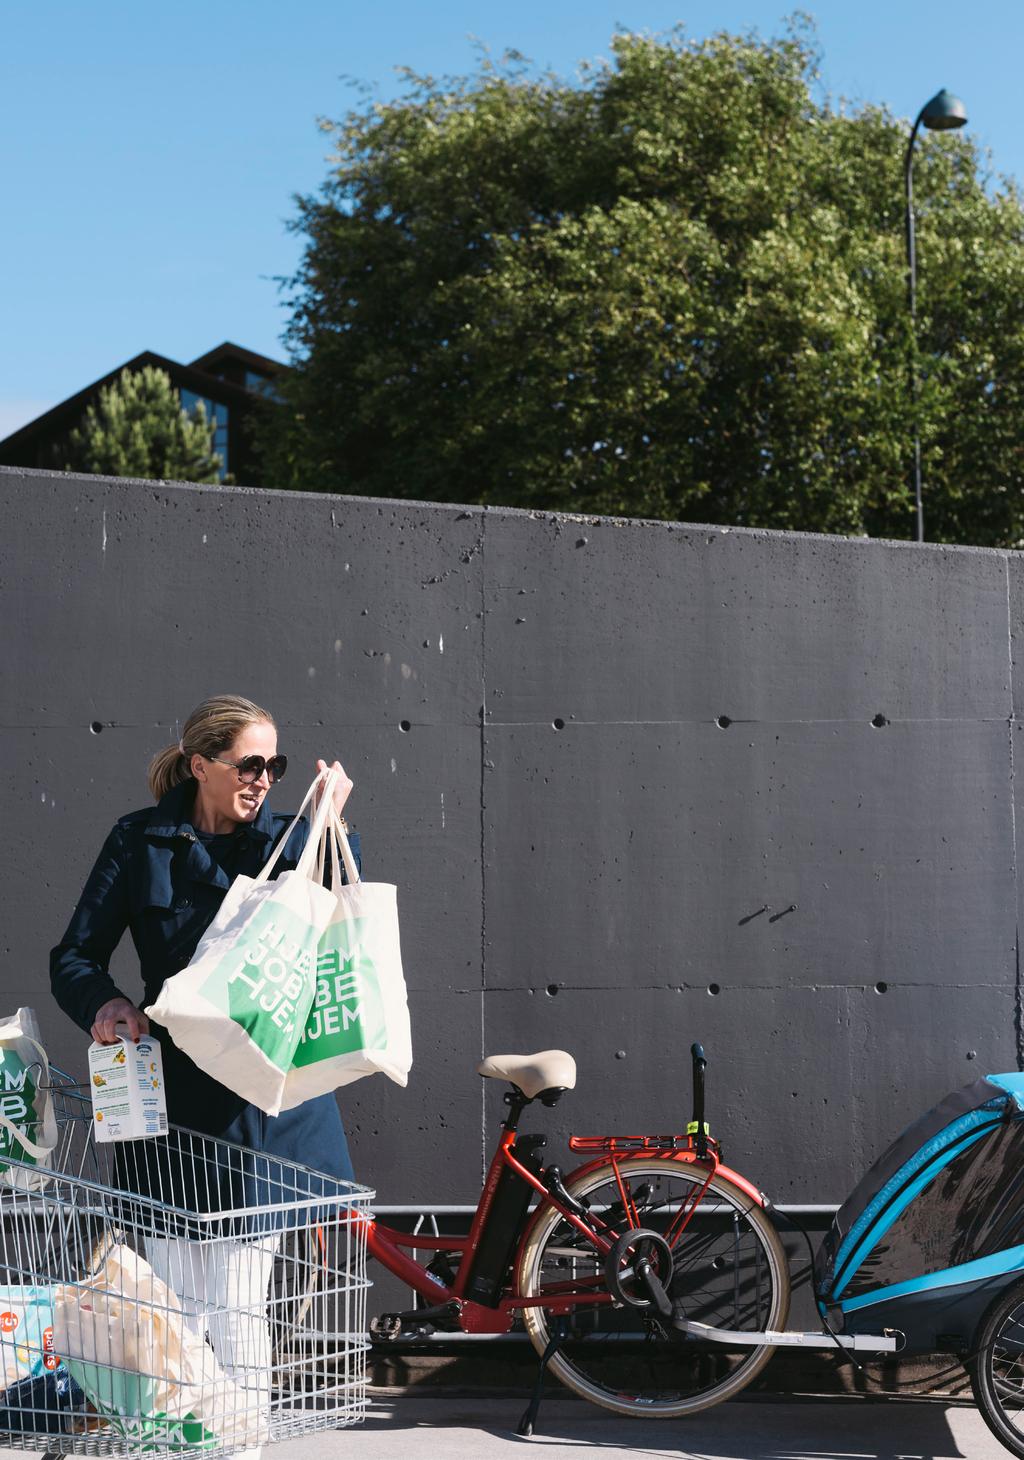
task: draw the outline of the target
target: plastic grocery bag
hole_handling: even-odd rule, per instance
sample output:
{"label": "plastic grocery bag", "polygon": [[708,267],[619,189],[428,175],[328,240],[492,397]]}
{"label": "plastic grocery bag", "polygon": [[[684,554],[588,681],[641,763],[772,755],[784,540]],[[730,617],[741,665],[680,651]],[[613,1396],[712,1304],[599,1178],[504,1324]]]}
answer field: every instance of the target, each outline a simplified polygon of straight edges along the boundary
{"label": "plastic grocery bag", "polygon": [[55,1288],[53,1298],[54,1345],[70,1374],[114,1430],[143,1450],[225,1447],[236,1451],[260,1445],[269,1435],[269,1377],[260,1403],[258,1390],[243,1390],[223,1372],[210,1347],[189,1327],[178,1299],[141,1256],[122,1243],[111,1246],[99,1271],[84,1282]]}
{"label": "plastic grocery bag", "polygon": [[[396,887],[390,884],[361,882],[344,829],[333,807],[323,839],[331,848],[335,908],[319,942],[315,995],[286,1079],[281,1109],[287,1109],[378,1071],[405,1087],[412,1061],[410,1021],[400,946]],[[339,853],[349,881],[342,885]]]}
{"label": "plastic grocery bag", "polygon": [[[13,1015],[0,1019],[0,1183],[23,1190],[39,1190],[53,1178],[50,1172],[25,1169],[47,1161],[57,1143],[58,1134],[50,1087],[49,1062],[41,1041],[37,1019],[32,1008],[22,1007]],[[9,1165],[10,1157],[24,1164],[20,1166]]]}
{"label": "plastic grocery bag", "polygon": [[9,1285],[0,1287],[0,1388],[6,1389],[21,1380],[35,1378],[56,1369],[59,1361],[54,1352],[52,1321],[53,1294],[49,1286]]}
{"label": "plastic grocery bag", "polygon": [[[156,1001],[144,1012],[167,1029],[175,1044],[202,1068],[215,1071],[217,1080],[270,1115],[280,1113],[286,1075],[306,1023],[315,988],[317,944],[334,911],[335,897],[315,878],[318,849],[330,811],[337,771],[318,775],[272,857],[256,877],[236,876],[188,966],[165,982]],[[305,808],[318,790],[322,791],[307,842],[296,868],[269,880],[285,844]]]}

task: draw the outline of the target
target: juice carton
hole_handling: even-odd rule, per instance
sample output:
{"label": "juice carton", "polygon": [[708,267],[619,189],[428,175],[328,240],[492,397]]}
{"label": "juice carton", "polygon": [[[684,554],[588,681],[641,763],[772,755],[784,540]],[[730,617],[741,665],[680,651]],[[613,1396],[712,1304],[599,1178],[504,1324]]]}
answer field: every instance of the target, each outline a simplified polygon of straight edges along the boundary
{"label": "juice carton", "polygon": [[161,1050],[157,1040],[147,1035],[141,1036],[137,1044],[123,1034],[113,1045],[91,1044],[88,1054],[90,1087],[92,1099],[94,1137],[98,1143],[165,1135],[168,1130]]}

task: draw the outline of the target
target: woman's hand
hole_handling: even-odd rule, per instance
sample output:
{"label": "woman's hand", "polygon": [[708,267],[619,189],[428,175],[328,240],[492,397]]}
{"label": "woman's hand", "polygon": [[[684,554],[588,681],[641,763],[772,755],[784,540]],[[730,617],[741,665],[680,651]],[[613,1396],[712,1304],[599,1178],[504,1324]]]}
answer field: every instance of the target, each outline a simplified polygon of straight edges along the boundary
{"label": "woman's hand", "polygon": [[[317,759],[317,770],[322,774],[329,770],[340,772],[335,785],[334,796],[334,806],[336,811],[340,817],[354,784],[347,776],[340,762],[336,760],[329,766],[325,760]],[[314,815],[316,807],[319,803],[319,791],[314,796]]]}
{"label": "woman's hand", "polygon": [[149,1034],[150,1028],[147,1016],[126,998],[118,997],[105,1002],[97,1012],[90,1032],[94,1041],[104,1045],[114,1044],[119,1040],[114,1027],[119,1023],[127,1025],[131,1039],[136,1043],[140,1036]]}

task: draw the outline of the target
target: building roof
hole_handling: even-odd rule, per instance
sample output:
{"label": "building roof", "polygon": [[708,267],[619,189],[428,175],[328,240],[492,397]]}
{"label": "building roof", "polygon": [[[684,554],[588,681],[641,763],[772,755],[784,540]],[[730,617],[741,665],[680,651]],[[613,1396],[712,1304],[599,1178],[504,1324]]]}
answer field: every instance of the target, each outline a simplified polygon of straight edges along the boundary
{"label": "building roof", "polygon": [[225,341],[187,366],[151,351],[144,351],[54,406],[0,441],[0,460],[11,454],[29,449],[39,440],[59,435],[75,426],[94,397],[125,370],[136,371],[150,364],[167,372],[176,387],[193,391],[196,395],[218,400],[229,406],[250,404],[254,396],[251,391],[215,372],[236,361],[242,368],[270,377],[282,374],[288,367],[282,363]]}
{"label": "building roof", "polygon": [[272,377],[283,373],[288,367],[281,362],[274,360],[259,353],[237,345],[232,342],[225,341],[203,355],[190,362],[192,368],[216,375],[224,365],[236,361],[254,372]]}

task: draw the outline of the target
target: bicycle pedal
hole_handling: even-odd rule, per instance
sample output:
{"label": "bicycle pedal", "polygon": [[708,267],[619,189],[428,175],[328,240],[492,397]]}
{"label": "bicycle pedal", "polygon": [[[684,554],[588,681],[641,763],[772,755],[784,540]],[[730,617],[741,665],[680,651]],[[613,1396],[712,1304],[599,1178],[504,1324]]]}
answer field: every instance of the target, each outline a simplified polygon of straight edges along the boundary
{"label": "bicycle pedal", "polygon": [[390,1342],[396,1340],[402,1334],[402,1320],[401,1315],[394,1313],[385,1313],[374,1317],[370,1322],[369,1329],[371,1339],[378,1342]]}

